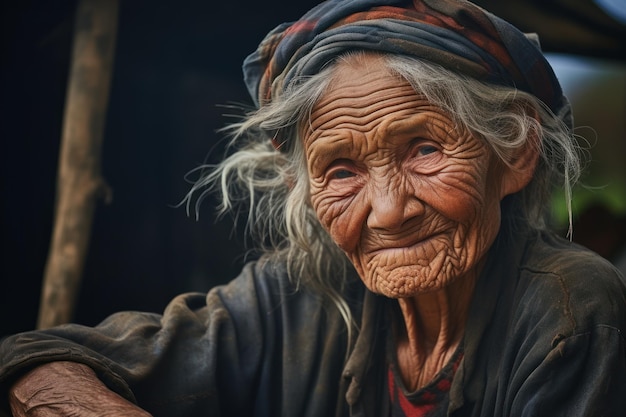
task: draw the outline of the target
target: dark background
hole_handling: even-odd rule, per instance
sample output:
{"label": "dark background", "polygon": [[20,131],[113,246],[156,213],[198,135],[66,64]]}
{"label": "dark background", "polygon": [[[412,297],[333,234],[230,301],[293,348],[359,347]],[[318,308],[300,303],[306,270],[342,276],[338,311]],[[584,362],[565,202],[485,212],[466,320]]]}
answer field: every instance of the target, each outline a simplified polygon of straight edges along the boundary
{"label": "dark background", "polygon": [[[295,20],[317,1],[199,1],[121,0],[115,59],[102,156],[102,173],[111,191],[112,201],[97,204],[88,256],[74,321],[92,326],[114,311],[131,309],[160,312],[172,296],[184,291],[203,291],[236,275],[244,261],[241,233],[234,231],[229,218],[216,223],[212,200],[204,204],[198,221],[186,214],[184,208],[173,208],[190,189],[184,174],[205,161],[214,161],[223,154],[216,130],[229,121],[220,105],[230,102],[250,103],[242,81],[240,64],[268,31],[282,21]],[[41,284],[52,229],[57,167],[76,1],[3,1],[1,13],[0,112],[0,208],[1,212],[0,289],[0,336],[35,327]],[[625,57],[622,50],[589,48],[582,54],[599,54],[612,60]],[[559,51],[558,41],[544,46],[548,51]]]}
{"label": "dark background", "polygon": [[[212,200],[203,205],[199,222],[188,216],[183,208],[174,208],[190,188],[184,177],[187,172],[205,161],[212,148],[211,161],[223,154],[215,130],[228,122],[220,105],[230,102],[251,103],[242,83],[241,63],[268,31],[281,21],[292,20],[316,2],[269,2],[121,0],[113,75],[102,155],[102,174],[111,190],[111,203],[98,203],[75,321],[93,325],[115,310],[126,309],[161,311],[170,297],[183,291],[205,290],[236,275],[243,261],[240,239],[230,239],[232,228],[229,218],[216,224]],[[0,335],[28,329],[35,325],[41,284],[52,228],[58,156],[72,40],[76,1],[22,1],[2,3],[2,36],[0,104],[1,169],[0,174],[2,220],[0,262]]]}

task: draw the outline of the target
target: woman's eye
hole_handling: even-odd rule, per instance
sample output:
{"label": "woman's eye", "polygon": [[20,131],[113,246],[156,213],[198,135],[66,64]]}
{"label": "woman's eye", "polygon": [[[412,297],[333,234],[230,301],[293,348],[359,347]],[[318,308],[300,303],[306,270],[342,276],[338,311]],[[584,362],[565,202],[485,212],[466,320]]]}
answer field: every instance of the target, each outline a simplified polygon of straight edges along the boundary
{"label": "woman's eye", "polygon": [[343,169],[339,169],[341,170],[337,170],[332,173],[332,178],[335,179],[344,179],[349,178],[355,176],[355,173],[351,171]]}
{"label": "woman's eye", "polygon": [[445,157],[445,154],[441,146],[436,143],[432,143],[431,141],[419,140],[412,149],[409,156],[409,160],[414,171],[423,174],[430,174],[436,172],[442,168]]}
{"label": "woman's eye", "polygon": [[346,159],[339,159],[332,162],[326,169],[326,177],[330,180],[338,180],[345,179],[353,177],[357,175],[357,171],[354,165],[353,161]]}
{"label": "woman's eye", "polygon": [[418,153],[421,155],[428,155],[436,152],[439,150],[435,147],[436,146],[426,145],[419,148]]}

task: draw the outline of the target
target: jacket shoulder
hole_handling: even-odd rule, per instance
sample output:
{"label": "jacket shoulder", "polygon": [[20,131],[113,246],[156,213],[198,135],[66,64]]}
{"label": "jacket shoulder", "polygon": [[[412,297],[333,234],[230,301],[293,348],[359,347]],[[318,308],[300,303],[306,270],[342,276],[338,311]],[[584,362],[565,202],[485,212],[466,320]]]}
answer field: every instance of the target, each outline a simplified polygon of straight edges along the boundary
{"label": "jacket shoulder", "polygon": [[560,320],[569,326],[571,334],[585,331],[596,326],[610,326],[626,331],[626,287],[624,279],[616,268],[608,261],[597,254],[583,247],[548,233],[541,233],[528,244],[524,258],[520,265],[520,277],[516,293],[519,300],[519,305],[534,313],[534,320],[549,317]]}

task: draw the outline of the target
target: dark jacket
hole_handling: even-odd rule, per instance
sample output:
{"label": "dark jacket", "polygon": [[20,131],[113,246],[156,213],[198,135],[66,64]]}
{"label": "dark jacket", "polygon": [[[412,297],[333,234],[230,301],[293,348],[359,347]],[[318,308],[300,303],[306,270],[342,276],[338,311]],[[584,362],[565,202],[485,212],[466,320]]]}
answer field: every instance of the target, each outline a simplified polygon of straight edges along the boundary
{"label": "dark jacket", "polygon": [[[70,325],[12,336],[0,345],[0,379],[4,392],[17,376],[37,364],[55,360],[70,360],[88,364],[114,390],[158,416],[387,416],[386,347],[389,300],[372,294],[358,284],[346,296],[361,327],[353,347],[347,356],[347,330],[337,310],[323,302],[319,296],[291,285],[283,269],[274,265],[249,264],[231,284],[213,289],[208,295],[188,294],[174,298],[162,315],[133,312],[116,313],[94,328]],[[527,238],[512,242],[500,237],[489,252],[489,260],[477,284],[463,340],[464,357],[452,382],[448,407],[450,415],[499,417],[528,416],[623,416],[626,411],[626,287],[618,272],[609,263],[593,253],[546,233],[533,233]]]}

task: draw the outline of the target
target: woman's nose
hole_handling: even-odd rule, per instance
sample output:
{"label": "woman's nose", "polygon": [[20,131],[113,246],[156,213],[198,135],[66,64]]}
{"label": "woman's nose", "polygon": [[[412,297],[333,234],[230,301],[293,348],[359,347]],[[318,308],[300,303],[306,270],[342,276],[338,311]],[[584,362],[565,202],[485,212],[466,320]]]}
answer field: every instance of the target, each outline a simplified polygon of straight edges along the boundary
{"label": "woman's nose", "polygon": [[424,205],[416,196],[411,187],[406,185],[397,185],[387,184],[383,186],[374,187],[370,192],[370,203],[371,209],[367,221],[368,228],[377,229],[392,230],[401,228],[408,220],[416,217],[422,214],[424,210]]}

